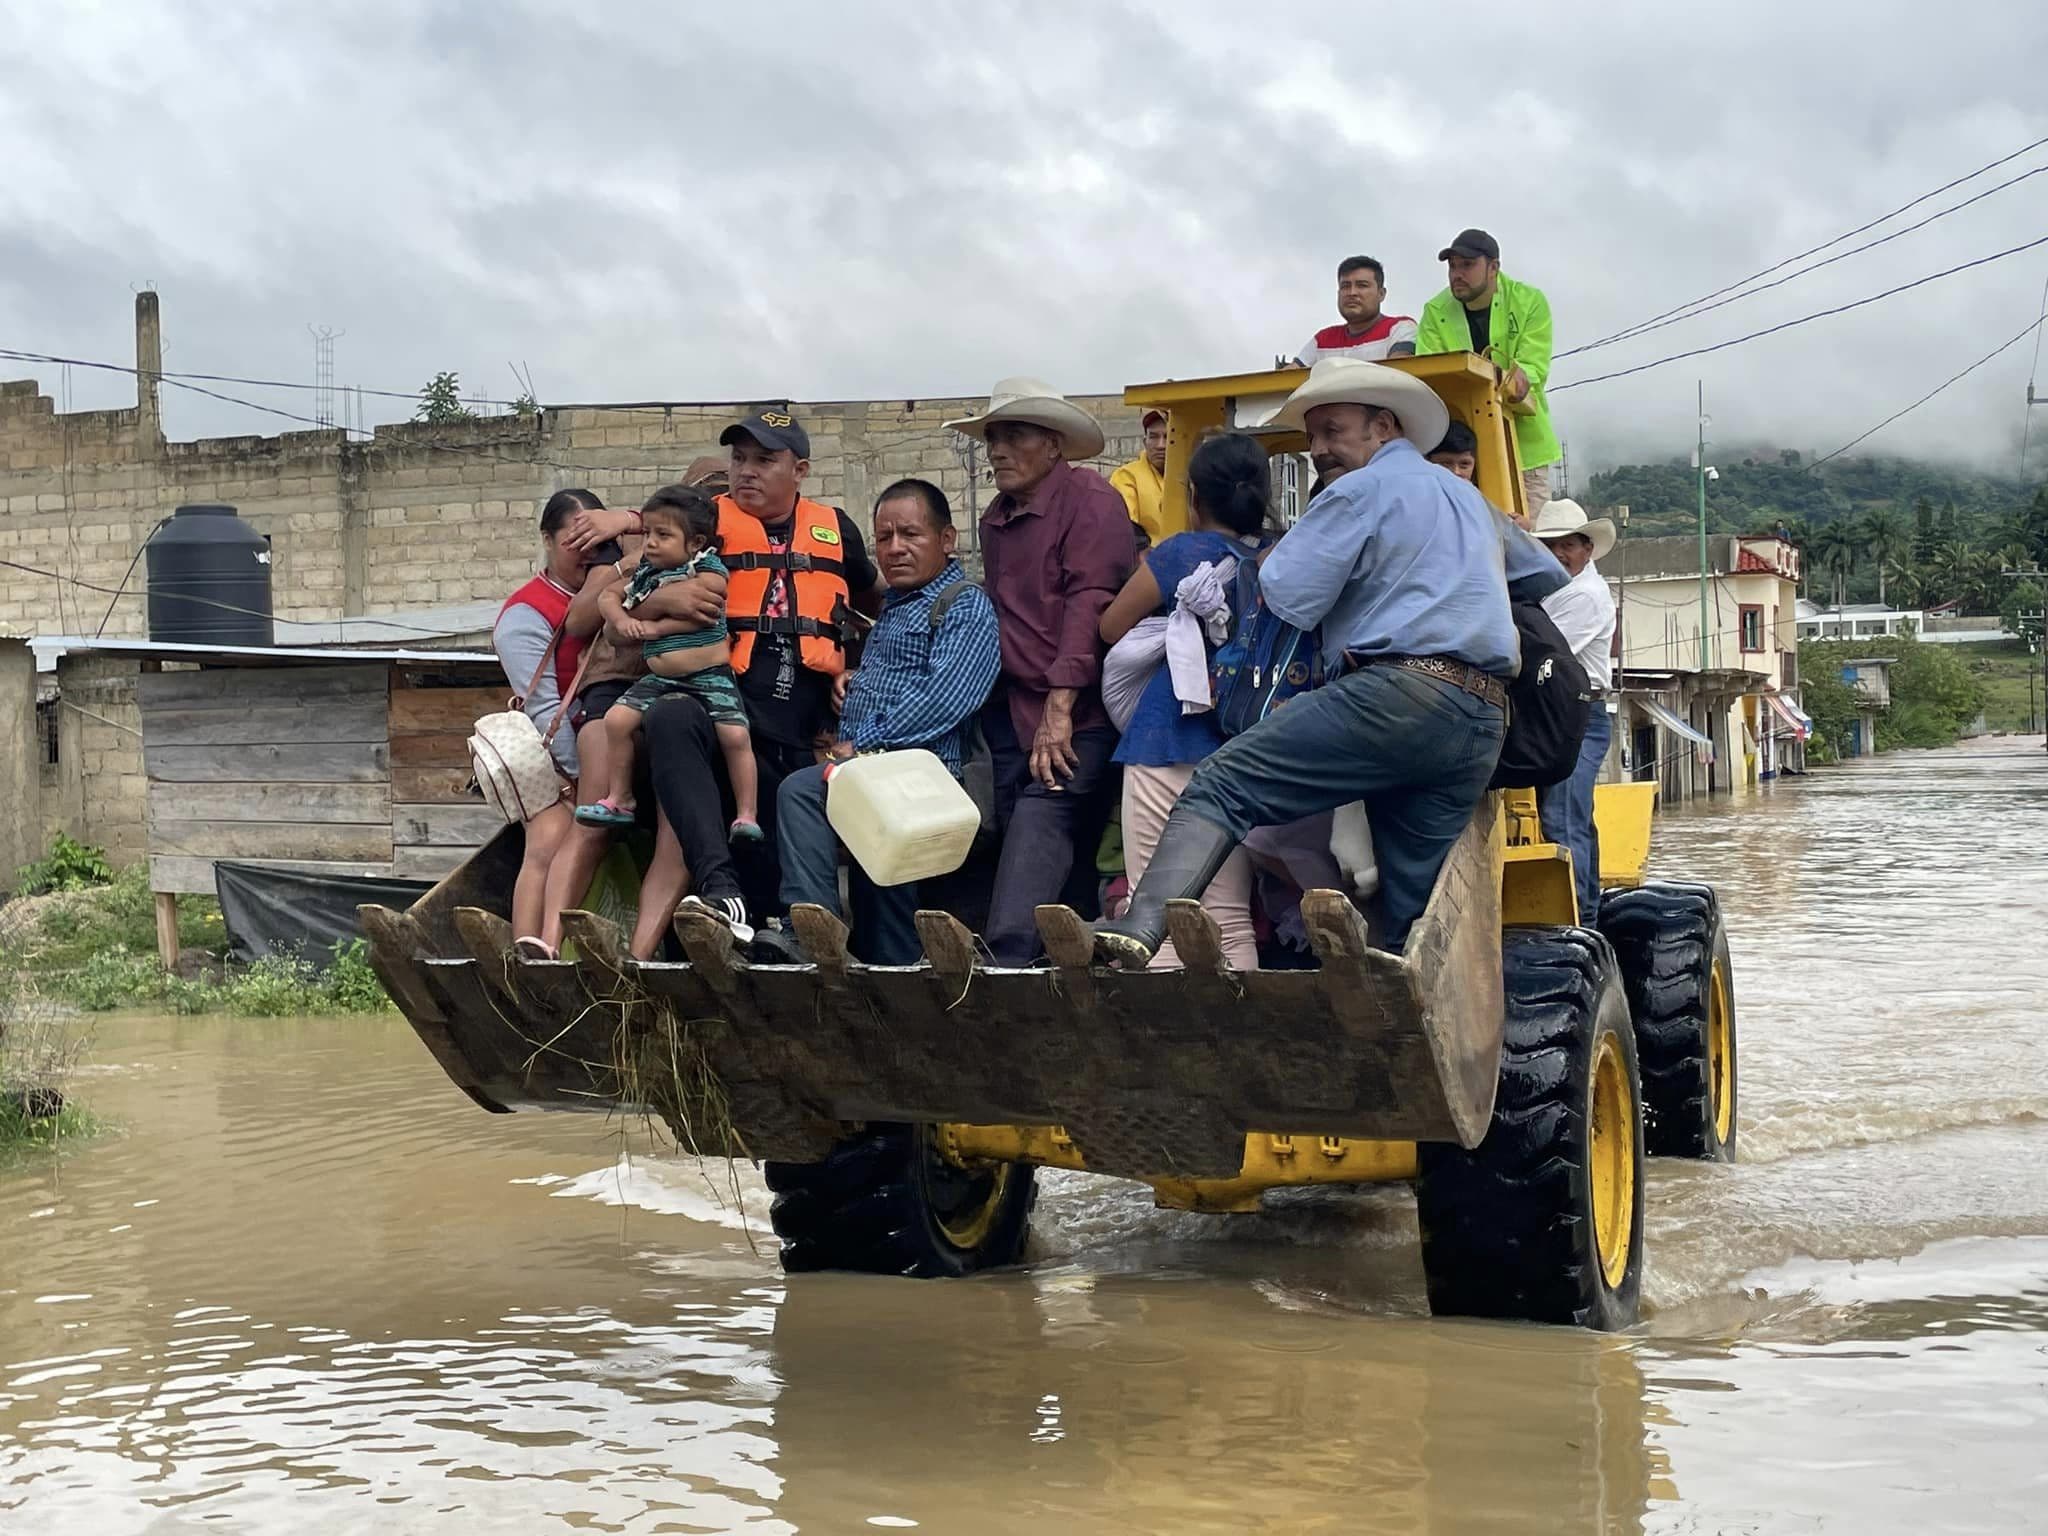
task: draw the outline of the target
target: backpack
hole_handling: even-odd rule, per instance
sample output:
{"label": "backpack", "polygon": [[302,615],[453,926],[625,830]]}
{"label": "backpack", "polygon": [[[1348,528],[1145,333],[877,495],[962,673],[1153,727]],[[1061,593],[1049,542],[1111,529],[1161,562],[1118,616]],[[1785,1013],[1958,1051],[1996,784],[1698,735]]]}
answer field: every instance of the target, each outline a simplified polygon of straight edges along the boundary
{"label": "backpack", "polygon": [[1238,561],[1232,597],[1233,632],[1215,652],[1210,669],[1215,722],[1224,737],[1235,736],[1249,729],[1296,695],[1321,685],[1325,676],[1315,632],[1295,628],[1267,609],[1260,592],[1258,561],[1249,558]]}
{"label": "backpack", "polygon": [[1508,688],[1507,726],[1490,789],[1546,788],[1566,780],[1574,770],[1591,715],[1591,688],[1585,671],[1541,603],[1518,602],[1511,605],[1520,644],[1521,671]]}
{"label": "backpack", "polygon": [[[981,815],[981,835],[991,835],[997,830],[993,759],[981,728],[978,711],[969,715],[960,728],[962,759],[961,783]],[[935,637],[952,605],[968,592],[981,590],[973,581],[961,581],[937,594],[929,608],[929,632]]]}

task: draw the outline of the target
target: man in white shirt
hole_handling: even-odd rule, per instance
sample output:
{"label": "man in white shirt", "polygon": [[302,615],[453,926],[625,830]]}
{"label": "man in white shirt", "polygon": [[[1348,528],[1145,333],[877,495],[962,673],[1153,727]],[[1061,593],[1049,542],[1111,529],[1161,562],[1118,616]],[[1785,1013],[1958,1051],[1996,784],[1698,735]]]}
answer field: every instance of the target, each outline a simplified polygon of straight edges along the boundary
{"label": "man in white shirt", "polygon": [[1610,518],[1590,519],[1576,501],[1561,499],[1544,503],[1529,530],[1547,546],[1572,579],[1543,600],[1543,606],[1586,673],[1596,697],[1574,771],[1566,781],[1537,791],[1540,820],[1546,839],[1571,849],[1582,924],[1596,922],[1600,892],[1597,831],[1593,818],[1593,790],[1611,741],[1612,722],[1605,696],[1612,688],[1613,666],[1611,652],[1616,624],[1616,605],[1596,562],[1613,548],[1617,533]]}
{"label": "man in white shirt", "polygon": [[1299,366],[1311,367],[1322,358],[1341,356],[1367,361],[1382,361],[1390,357],[1414,356],[1418,322],[1409,317],[1382,313],[1386,283],[1382,264],[1370,256],[1356,255],[1345,258],[1339,265],[1337,304],[1343,323],[1318,331],[1300,350],[1295,360]]}

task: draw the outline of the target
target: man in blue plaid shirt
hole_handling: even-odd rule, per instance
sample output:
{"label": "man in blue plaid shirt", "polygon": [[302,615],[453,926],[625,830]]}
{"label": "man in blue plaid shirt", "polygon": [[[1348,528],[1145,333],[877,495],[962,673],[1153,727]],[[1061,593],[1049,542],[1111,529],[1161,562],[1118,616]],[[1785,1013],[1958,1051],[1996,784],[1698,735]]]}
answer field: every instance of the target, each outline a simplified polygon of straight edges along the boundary
{"label": "man in blue plaid shirt", "polygon": [[[874,511],[873,551],[888,590],[857,669],[838,680],[841,715],[834,759],[880,750],[920,747],[933,751],[958,778],[962,774],[965,729],[975,721],[997,678],[1001,660],[998,625],[993,605],[954,558],[957,536],[949,503],[937,486],[920,479],[905,479],[883,490]],[[827,820],[823,764],[787,776],[778,791],[777,826],[783,903],[810,902],[839,914],[838,842]],[[914,925],[917,885],[878,887],[855,864],[849,871],[853,913],[850,949],[867,964],[909,965],[922,958]]]}

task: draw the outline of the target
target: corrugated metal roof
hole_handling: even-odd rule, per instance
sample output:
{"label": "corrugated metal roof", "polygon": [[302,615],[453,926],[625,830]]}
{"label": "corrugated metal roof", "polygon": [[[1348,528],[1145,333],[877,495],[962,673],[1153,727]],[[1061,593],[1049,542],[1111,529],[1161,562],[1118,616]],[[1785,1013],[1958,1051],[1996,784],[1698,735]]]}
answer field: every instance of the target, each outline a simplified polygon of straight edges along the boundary
{"label": "corrugated metal roof", "polygon": [[347,662],[498,663],[495,653],[426,649],[361,649],[349,647],[267,647],[161,643],[140,639],[36,636],[28,642],[37,659],[37,671],[53,670],[58,657],[68,654],[116,654],[162,660],[221,663],[234,661],[341,664]]}

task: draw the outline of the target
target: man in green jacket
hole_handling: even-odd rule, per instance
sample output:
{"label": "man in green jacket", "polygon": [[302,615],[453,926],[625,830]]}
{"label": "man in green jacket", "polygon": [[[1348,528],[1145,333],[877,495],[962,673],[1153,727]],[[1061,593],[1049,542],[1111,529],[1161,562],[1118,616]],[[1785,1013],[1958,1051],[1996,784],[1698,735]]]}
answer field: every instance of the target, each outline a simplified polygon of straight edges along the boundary
{"label": "man in green jacket", "polygon": [[1562,458],[1561,446],[1551,423],[1544,388],[1551,365],[1552,323],[1549,301],[1539,289],[1501,273],[1498,242],[1483,230],[1465,229],[1437,258],[1447,263],[1448,287],[1425,304],[1415,345],[1418,355],[1471,351],[1489,356],[1502,369],[1502,392],[1513,418],[1522,473],[1524,508],[1510,512],[1523,527],[1550,497],[1550,465]]}

